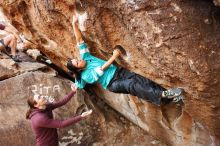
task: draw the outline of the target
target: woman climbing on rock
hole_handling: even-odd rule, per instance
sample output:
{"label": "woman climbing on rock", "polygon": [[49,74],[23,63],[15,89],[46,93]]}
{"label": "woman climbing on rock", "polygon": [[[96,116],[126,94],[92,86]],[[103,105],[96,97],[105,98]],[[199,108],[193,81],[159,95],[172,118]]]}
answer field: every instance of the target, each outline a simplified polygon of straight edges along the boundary
{"label": "woman climbing on rock", "polygon": [[75,123],[90,115],[92,112],[92,110],[86,111],[88,112],[83,112],[81,115],[73,117],[69,119],[65,120],[54,120],[52,111],[55,109],[64,105],[69,101],[76,92],[76,90],[75,86],[72,86],[72,92],[71,92],[67,95],[60,101],[55,103],[50,103],[48,99],[43,96],[39,95],[35,95],[35,96],[28,99],[27,102],[29,106],[30,109],[27,111],[26,115],[26,119],[30,119],[31,120],[32,128],[36,138],[36,145],[39,146],[58,146],[58,135],[56,127],[57,128],[63,128]]}
{"label": "woman climbing on rock", "polygon": [[112,64],[116,58],[120,56],[120,46],[116,46],[113,52],[113,56],[107,61],[97,58],[90,54],[89,50],[87,45],[82,38],[81,32],[78,27],[76,12],[74,12],[72,23],[74,32],[76,39],[77,45],[79,49],[81,58],[82,60],[73,59],[69,59],[67,63],[67,67],[73,75],[74,73],[76,86],[81,89],[85,87],[86,84],[92,84],[97,82],[101,84],[104,89],[107,89],[115,93],[121,93],[130,94],[136,96],[149,102],[153,103],[157,105],[161,105],[161,100],[171,100],[175,102],[179,101],[183,98],[182,93],[182,88],[173,88],[167,90],[154,82],[138,74],[131,72],[124,68],[120,67],[119,68]]}

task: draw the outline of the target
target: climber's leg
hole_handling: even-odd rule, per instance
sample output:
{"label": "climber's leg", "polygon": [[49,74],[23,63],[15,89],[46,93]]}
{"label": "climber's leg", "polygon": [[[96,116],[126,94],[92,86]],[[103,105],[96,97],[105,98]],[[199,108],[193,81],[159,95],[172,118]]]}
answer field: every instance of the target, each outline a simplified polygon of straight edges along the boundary
{"label": "climber's leg", "polygon": [[6,37],[0,40],[0,50],[4,52],[7,56],[11,57],[11,55],[9,53],[11,49],[12,48],[8,47],[8,45],[10,42],[10,37]]}
{"label": "climber's leg", "polygon": [[124,93],[133,95],[148,101],[155,104],[160,105],[162,92],[165,89],[148,79],[135,73],[134,73],[122,68],[121,68],[116,71],[115,75],[109,85],[108,84],[108,89],[113,92],[118,93]]}
{"label": "climber's leg", "polygon": [[0,41],[0,50],[3,50],[5,47],[4,40],[2,38]]}
{"label": "climber's leg", "polygon": [[112,80],[108,86],[108,89],[113,92],[120,93],[124,93],[133,95],[146,100],[155,104],[160,105],[161,99],[167,103],[172,101],[174,99],[166,99],[169,98],[179,97],[182,92],[183,91],[178,89],[180,88],[175,88],[167,90],[158,84],[142,76],[122,68],[121,68],[116,71],[115,75]]}
{"label": "climber's leg", "polygon": [[[16,51],[17,41],[16,37],[14,35],[10,34],[11,35],[8,35],[2,39],[0,41],[0,49],[4,51],[4,53],[16,62],[21,62],[20,58],[18,58],[20,57],[16,55]],[[12,55],[9,54],[10,51]]]}
{"label": "climber's leg", "polygon": [[14,35],[10,34],[8,35],[2,39],[0,41],[0,46],[1,50],[4,49],[6,49],[6,51],[11,51],[13,57],[14,55],[15,57],[16,51],[16,49],[17,41]]}
{"label": "climber's leg", "polygon": [[8,45],[11,49],[11,53],[13,57],[14,55],[15,57],[16,53],[17,39],[13,36],[11,39],[10,43]]}

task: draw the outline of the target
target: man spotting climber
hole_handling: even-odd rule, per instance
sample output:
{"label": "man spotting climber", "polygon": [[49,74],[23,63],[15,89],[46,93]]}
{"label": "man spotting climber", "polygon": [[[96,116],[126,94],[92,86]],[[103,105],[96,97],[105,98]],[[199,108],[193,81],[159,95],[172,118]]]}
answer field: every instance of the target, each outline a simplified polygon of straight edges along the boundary
{"label": "man spotting climber", "polygon": [[181,88],[174,88],[167,90],[154,82],[138,74],[129,71],[121,67],[119,68],[112,64],[115,59],[120,55],[119,46],[116,46],[113,52],[113,56],[107,61],[97,58],[90,54],[89,50],[87,45],[82,38],[82,35],[79,29],[78,24],[78,19],[75,11],[74,13],[72,23],[74,32],[76,39],[77,45],[79,49],[81,58],[82,60],[73,59],[69,59],[67,63],[67,68],[74,74],[76,86],[81,89],[85,87],[86,84],[92,84],[97,82],[101,84],[104,89],[107,89],[115,93],[121,93],[130,94],[136,96],[149,102],[153,103],[157,105],[161,105],[161,100],[166,99],[170,99],[175,102],[180,101],[183,97]]}
{"label": "man spotting climber", "polygon": [[[0,30],[2,30],[6,32],[7,34],[6,36],[0,39],[0,50],[4,51],[7,55],[11,57],[15,62],[20,62],[20,61],[17,55],[16,56],[16,52],[17,40],[21,41],[21,40],[17,33],[19,32],[13,27],[9,25],[5,25],[1,23],[0,24]],[[11,55],[7,53],[10,51],[11,53]]]}

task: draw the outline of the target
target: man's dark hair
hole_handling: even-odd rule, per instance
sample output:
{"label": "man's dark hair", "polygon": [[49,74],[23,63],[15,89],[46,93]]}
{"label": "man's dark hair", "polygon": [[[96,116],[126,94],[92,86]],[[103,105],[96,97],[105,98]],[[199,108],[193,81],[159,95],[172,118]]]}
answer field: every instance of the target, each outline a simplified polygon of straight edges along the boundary
{"label": "man's dark hair", "polygon": [[78,71],[78,67],[77,69],[74,65],[73,67],[72,61],[73,60],[69,58],[67,62],[66,66],[70,72],[72,74],[73,74],[78,82],[81,82],[81,71]]}

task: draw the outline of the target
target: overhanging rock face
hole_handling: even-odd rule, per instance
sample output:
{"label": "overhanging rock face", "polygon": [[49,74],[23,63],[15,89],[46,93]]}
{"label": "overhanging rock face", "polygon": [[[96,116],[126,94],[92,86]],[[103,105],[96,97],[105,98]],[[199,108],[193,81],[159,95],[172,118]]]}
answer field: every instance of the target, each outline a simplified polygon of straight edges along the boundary
{"label": "overhanging rock face", "polygon": [[[80,13],[79,19],[80,27],[86,40],[91,47],[90,51],[96,56],[104,59],[108,59],[114,46],[119,44],[125,48],[128,56],[117,60],[118,64],[149,78],[167,88],[169,87],[180,86],[184,88],[186,92],[186,98],[183,105],[170,104],[170,105],[159,107],[149,104],[136,98],[125,95],[120,95],[107,92],[98,87],[94,88],[97,96],[103,98],[108,104],[121,113],[130,120],[144,129],[153,135],[171,145],[218,145],[220,136],[220,102],[219,98],[220,94],[220,78],[219,74],[220,70],[220,9],[213,4],[212,1],[184,1],[179,0],[153,1],[136,1],[116,0],[112,1],[96,0],[81,0],[83,8]],[[39,49],[43,52],[55,63],[64,68],[67,57],[75,57],[79,55],[76,46],[75,40],[71,26],[71,19],[72,13],[69,7],[73,2],[53,0],[49,1],[19,0],[13,2],[5,0],[2,4],[4,13],[8,16],[14,26],[27,37],[35,43],[34,47]],[[215,0],[215,4],[218,5],[220,1]]]}
{"label": "overhanging rock face", "polygon": [[214,4],[218,6],[220,6],[220,0],[214,0]]}

